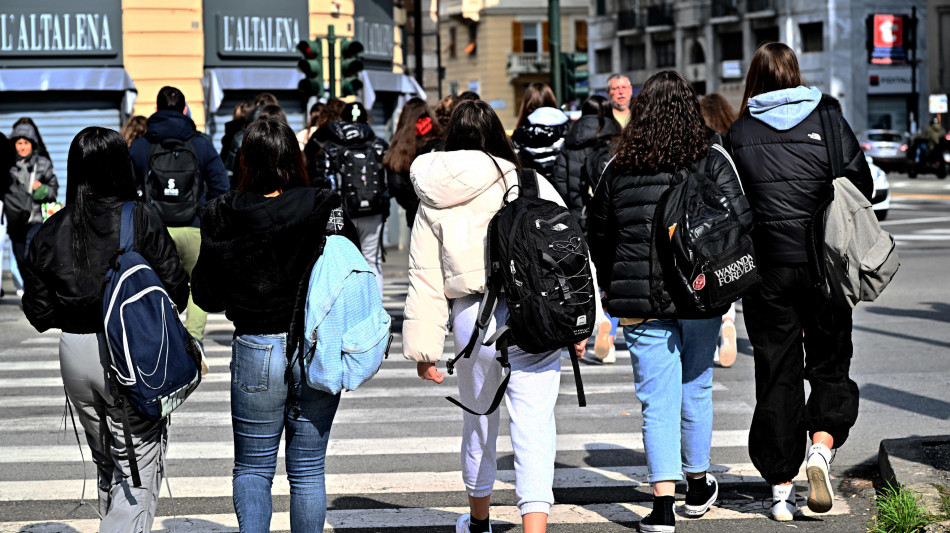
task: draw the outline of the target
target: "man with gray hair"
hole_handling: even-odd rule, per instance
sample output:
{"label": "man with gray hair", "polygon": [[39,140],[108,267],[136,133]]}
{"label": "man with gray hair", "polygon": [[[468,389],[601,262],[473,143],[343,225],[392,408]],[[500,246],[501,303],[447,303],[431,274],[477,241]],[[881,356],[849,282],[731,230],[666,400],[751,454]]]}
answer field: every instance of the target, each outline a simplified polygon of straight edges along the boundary
{"label": "man with gray hair", "polygon": [[610,103],[613,108],[613,114],[615,119],[620,123],[621,127],[625,127],[630,118],[630,105],[632,94],[632,87],[629,78],[623,74],[615,73],[610,76],[607,82],[608,86],[607,90]]}

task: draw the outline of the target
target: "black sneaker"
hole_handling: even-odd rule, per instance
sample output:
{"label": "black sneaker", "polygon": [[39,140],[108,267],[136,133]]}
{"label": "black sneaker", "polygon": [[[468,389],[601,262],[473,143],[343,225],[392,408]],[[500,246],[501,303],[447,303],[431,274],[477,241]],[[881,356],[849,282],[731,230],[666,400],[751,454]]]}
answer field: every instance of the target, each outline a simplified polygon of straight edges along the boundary
{"label": "black sneaker", "polygon": [[639,531],[642,533],[675,533],[675,515],[673,511],[673,506],[674,498],[670,496],[654,497],[654,503],[652,512],[646,517],[641,520],[639,524]]}
{"label": "black sneaker", "polygon": [[688,488],[686,495],[684,510],[685,515],[692,518],[700,517],[705,514],[708,510],[715,502],[718,496],[718,482],[711,474],[707,473],[704,479],[698,479],[696,480],[688,479]]}

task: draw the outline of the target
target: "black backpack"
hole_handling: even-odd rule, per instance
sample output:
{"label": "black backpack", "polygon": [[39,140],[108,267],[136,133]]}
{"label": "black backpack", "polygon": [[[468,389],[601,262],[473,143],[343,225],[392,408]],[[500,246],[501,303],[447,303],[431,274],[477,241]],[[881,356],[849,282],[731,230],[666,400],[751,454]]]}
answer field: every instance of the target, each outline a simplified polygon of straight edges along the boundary
{"label": "black backpack", "polygon": [[651,298],[661,311],[672,304],[681,318],[694,318],[719,316],[760,281],[751,237],[742,226],[730,200],[708,174],[708,158],[704,158],[692,168],[677,171],[669,188],[661,195],[654,214],[653,231],[654,251],[651,255]]}
{"label": "black backpack", "polygon": [[567,347],[571,356],[580,407],[586,405],[574,344],[592,336],[595,319],[595,287],[589,263],[586,239],[578,223],[566,208],[554,202],[539,198],[537,176],[534,170],[518,170],[520,195],[509,203],[506,192],[504,205],[489,222],[486,249],[487,275],[485,296],[481,304],[472,337],[463,350],[446,365],[449,375],[453,373],[455,363],[462,357],[468,358],[483,340],[501,291],[505,292],[509,313],[507,323],[498,329],[483,345],[496,344],[501,356],[497,359],[508,372],[486,413],[476,413],[453,398],[446,398],[471,414],[490,414],[499,406],[511,375],[507,348],[513,344],[530,353],[544,353]]}
{"label": "black backpack", "polygon": [[163,222],[169,226],[190,226],[195,218],[200,196],[200,169],[191,139],[186,141],[168,138],[152,145],[149,152],[144,191],[146,201],[155,206]]}
{"label": "black backpack", "polygon": [[386,178],[380,155],[376,150],[374,139],[364,143],[352,146],[342,147],[337,158],[337,167],[339,174],[339,183],[345,212],[352,218],[357,218],[383,213],[387,198],[386,193]]}

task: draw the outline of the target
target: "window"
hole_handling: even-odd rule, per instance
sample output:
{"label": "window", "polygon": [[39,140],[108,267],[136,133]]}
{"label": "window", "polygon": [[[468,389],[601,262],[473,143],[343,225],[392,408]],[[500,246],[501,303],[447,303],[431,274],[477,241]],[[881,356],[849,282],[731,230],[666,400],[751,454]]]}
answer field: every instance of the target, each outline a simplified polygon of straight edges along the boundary
{"label": "window", "polygon": [[675,41],[662,41],[660,42],[655,42],[654,45],[656,60],[656,66],[659,68],[674,67],[676,62],[675,51]]}
{"label": "window", "polygon": [[463,50],[466,55],[475,56],[477,53],[477,25],[473,24],[468,26],[468,43]]}
{"label": "window", "polygon": [[771,27],[762,28],[754,30],[754,35],[756,48],[764,44],[774,42],[779,42],[779,31],[778,27],[773,26]]}
{"label": "window", "polygon": [[575,32],[575,52],[588,52],[587,26],[587,20],[574,20]]}
{"label": "window", "polygon": [[803,53],[818,52],[822,52],[824,40],[823,29],[823,22],[819,22],[800,24],[799,27],[801,35]]}
{"label": "window", "polygon": [[454,82],[449,82],[449,93],[453,95],[458,95],[460,91],[459,90],[459,83],[456,81],[452,81]]}
{"label": "window", "polygon": [[722,55],[721,60],[743,60],[743,35],[741,31],[739,32],[731,32],[719,34]]}
{"label": "window", "polygon": [[621,55],[621,66],[623,71],[642,70],[646,67],[646,60],[645,45],[642,43],[623,43],[623,51]]}
{"label": "window", "polygon": [[699,41],[694,41],[690,49],[690,64],[703,64],[706,62],[706,58],[704,50],[702,46]]}
{"label": "window", "polygon": [[448,58],[453,59],[457,59],[457,27],[452,25],[449,29]]}
{"label": "window", "polygon": [[613,71],[612,62],[612,48],[604,48],[596,50],[595,55],[595,67],[597,73],[609,73]]}
{"label": "window", "polygon": [[549,51],[549,45],[548,22],[512,22],[512,53],[540,53]]}
{"label": "window", "polygon": [[597,0],[596,5],[596,16],[605,16],[607,13],[606,0]]}

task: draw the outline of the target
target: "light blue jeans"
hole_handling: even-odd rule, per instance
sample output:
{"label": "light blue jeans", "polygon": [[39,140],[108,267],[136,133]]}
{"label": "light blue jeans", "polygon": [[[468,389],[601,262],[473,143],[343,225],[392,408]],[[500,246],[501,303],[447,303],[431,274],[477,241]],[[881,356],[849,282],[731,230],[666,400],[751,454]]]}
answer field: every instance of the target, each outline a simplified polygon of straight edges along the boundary
{"label": "light blue jeans", "polygon": [[650,474],[649,481],[678,481],[684,478],[683,473],[701,473],[709,469],[713,414],[712,395],[713,357],[717,346],[721,317],[695,320],[662,319],[649,321],[638,326],[624,326],[625,339],[630,349],[637,396],[642,405],[644,447]]}
{"label": "light blue jeans", "polygon": [[[322,532],[326,515],[325,460],[330,430],[341,396],[318,391],[301,384],[298,364],[294,366],[293,385],[287,382],[286,334],[258,335],[243,334],[235,337],[232,343],[231,382],[231,405],[235,455],[233,475],[233,501],[241,533],[269,532],[272,513],[271,489],[276,467],[281,436],[286,431],[286,467],[290,490],[290,529],[296,533]],[[295,387],[300,409],[300,415],[295,419],[288,398],[290,385]]]}

